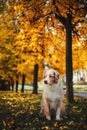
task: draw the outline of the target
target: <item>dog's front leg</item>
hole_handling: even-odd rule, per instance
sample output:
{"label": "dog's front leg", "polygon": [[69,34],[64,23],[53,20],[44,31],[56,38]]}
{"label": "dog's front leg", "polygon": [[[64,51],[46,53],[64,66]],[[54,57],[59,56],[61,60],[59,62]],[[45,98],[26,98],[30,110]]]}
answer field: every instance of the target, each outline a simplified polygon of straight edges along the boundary
{"label": "dog's front leg", "polygon": [[51,120],[50,113],[49,101],[48,97],[45,101],[45,105],[44,108],[45,106],[45,111],[46,119]]}
{"label": "dog's front leg", "polygon": [[61,101],[57,101],[57,105],[56,116],[56,120],[60,120],[61,108]]}
{"label": "dog's front leg", "polygon": [[59,107],[57,107],[56,116],[56,120],[60,120],[60,113],[61,111]]}

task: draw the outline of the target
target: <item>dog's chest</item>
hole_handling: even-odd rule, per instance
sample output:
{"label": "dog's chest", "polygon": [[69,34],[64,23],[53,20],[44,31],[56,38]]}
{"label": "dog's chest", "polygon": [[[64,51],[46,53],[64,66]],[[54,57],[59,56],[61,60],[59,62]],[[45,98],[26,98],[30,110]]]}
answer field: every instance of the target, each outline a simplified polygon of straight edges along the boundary
{"label": "dog's chest", "polygon": [[60,98],[59,90],[57,86],[48,86],[47,88],[47,85],[44,89],[44,94],[48,95],[47,96],[50,100],[50,101],[54,102]]}

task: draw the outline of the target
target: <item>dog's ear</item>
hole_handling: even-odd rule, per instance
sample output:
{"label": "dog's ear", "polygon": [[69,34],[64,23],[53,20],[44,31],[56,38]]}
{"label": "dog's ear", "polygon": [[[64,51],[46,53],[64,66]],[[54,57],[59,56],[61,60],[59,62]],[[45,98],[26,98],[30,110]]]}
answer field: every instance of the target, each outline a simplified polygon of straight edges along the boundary
{"label": "dog's ear", "polygon": [[59,73],[57,72],[55,72],[55,78],[54,82],[57,83],[59,78]]}
{"label": "dog's ear", "polygon": [[44,70],[43,75],[44,79],[46,76],[46,74],[47,70]]}

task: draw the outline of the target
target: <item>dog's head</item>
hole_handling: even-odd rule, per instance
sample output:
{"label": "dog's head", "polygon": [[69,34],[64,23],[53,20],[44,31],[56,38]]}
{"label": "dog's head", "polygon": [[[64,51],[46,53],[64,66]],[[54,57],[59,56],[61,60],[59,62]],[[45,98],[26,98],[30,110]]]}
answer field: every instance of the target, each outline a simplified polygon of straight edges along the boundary
{"label": "dog's head", "polygon": [[56,70],[52,69],[50,69],[45,72],[44,73],[44,83],[47,84],[51,85],[57,83],[59,78],[59,74]]}

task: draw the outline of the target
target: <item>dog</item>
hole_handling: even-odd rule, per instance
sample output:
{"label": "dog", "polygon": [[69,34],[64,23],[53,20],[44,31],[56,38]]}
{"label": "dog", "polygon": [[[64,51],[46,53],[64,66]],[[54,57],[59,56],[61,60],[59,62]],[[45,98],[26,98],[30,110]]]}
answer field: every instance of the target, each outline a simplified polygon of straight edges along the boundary
{"label": "dog", "polygon": [[44,74],[44,80],[43,89],[41,103],[41,108],[40,112],[41,116],[43,113],[44,115],[46,118],[46,119],[51,120],[52,116],[55,116],[56,120],[60,120],[61,114],[64,114],[65,112],[65,105],[63,101],[64,100],[64,96],[63,85],[62,81],[59,76],[59,74],[56,70],[52,69],[47,70]]}

